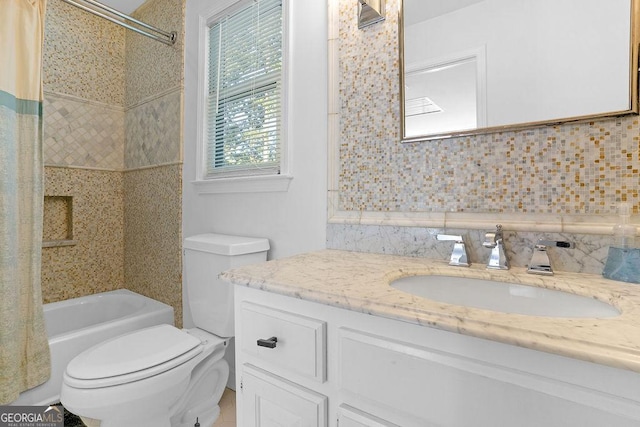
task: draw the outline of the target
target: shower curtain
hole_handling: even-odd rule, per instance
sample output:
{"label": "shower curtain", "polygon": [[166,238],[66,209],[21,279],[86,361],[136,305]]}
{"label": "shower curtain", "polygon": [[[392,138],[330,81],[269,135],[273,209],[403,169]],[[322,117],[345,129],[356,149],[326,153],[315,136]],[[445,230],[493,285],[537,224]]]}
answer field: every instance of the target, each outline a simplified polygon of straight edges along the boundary
{"label": "shower curtain", "polygon": [[43,202],[42,107],[42,53],[46,0],[0,0],[0,406],[16,399],[19,393],[47,381],[50,374],[50,357],[43,317],[41,290],[41,261]]}

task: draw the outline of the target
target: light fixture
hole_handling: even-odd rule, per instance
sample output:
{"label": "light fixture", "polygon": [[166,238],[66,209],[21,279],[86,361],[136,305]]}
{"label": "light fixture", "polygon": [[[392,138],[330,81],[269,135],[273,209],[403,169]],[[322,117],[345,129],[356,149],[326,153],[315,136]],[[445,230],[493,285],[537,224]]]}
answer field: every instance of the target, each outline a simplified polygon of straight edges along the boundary
{"label": "light fixture", "polygon": [[385,0],[358,0],[358,28],[360,29],[382,21],[385,19]]}

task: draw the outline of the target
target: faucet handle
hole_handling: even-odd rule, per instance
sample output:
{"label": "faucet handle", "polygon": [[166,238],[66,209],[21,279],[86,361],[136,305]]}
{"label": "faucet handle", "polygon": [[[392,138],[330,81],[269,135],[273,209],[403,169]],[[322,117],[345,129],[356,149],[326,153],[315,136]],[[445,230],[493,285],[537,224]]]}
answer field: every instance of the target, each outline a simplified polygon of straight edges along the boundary
{"label": "faucet handle", "polygon": [[502,224],[497,224],[495,232],[487,232],[485,235],[485,240],[483,243],[483,247],[490,248],[490,249],[494,248],[498,245],[499,241],[503,239],[502,228]]}
{"label": "faucet handle", "polygon": [[470,264],[469,259],[464,241],[462,235],[457,235],[437,234],[435,238],[439,241],[455,241],[449,264],[449,265],[456,266],[461,266],[468,267]]}
{"label": "faucet handle", "polygon": [[532,257],[526,273],[544,275],[553,275],[553,272],[547,251],[547,247],[574,248],[575,246],[574,242],[560,241],[555,241],[539,239],[534,247]]}
{"label": "faucet handle", "polygon": [[494,270],[508,270],[510,266],[504,243],[502,229],[502,225],[497,224],[495,232],[487,232],[485,235],[485,240],[483,243],[483,247],[491,249],[491,253],[487,265],[487,269]]}
{"label": "faucet handle", "polygon": [[460,235],[436,234],[436,239],[440,241],[453,241],[461,243],[464,243],[463,237]]}

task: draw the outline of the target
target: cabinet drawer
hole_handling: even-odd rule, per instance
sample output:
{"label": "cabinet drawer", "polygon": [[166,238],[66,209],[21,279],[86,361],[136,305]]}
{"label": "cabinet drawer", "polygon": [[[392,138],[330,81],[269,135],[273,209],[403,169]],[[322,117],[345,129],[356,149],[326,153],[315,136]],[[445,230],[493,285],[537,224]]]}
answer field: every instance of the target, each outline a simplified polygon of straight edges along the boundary
{"label": "cabinet drawer", "polygon": [[326,381],[326,322],[315,319],[260,305],[247,302],[242,302],[241,307],[241,329],[238,334],[241,348],[246,355],[255,357],[255,364],[277,373],[284,374],[292,372],[322,382]]}

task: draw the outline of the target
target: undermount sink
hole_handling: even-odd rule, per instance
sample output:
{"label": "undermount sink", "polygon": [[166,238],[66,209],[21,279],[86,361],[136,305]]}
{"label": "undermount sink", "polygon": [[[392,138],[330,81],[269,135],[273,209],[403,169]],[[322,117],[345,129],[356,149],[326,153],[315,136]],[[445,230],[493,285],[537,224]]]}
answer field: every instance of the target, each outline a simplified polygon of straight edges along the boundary
{"label": "undermount sink", "polygon": [[439,275],[420,275],[401,278],[391,282],[390,286],[401,291],[420,297],[440,302],[507,313],[549,317],[584,318],[600,318],[615,317],[620,315],[620,311],[607,303],[588,297],[566,292],[518,284],[463,277],[458,277]]}

